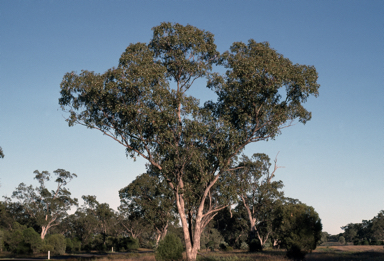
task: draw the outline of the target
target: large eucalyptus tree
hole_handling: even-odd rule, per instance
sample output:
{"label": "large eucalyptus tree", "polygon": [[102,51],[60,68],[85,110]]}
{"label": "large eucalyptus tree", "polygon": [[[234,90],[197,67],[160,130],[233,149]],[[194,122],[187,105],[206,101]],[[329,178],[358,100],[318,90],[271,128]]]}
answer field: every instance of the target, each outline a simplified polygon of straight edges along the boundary
{"label": "large eucalyptus tree", "polygon": [[[218,211],[226,207],[235,191],[230,188],[232,160],[241,153],[247,144],[273,138],[280,134],[281,129],[290,126],[295,119],[303,123],[311,119],[311,114],[302,105],[310,95],[318,96],[317,72],[313,66],[294,64],[270,47],[268,43],[258,43],[251,39],[247,44],[236,41],[227,52],[220,54],[216,49],[213,34],[189,25],[163,23],[153,29],[153,37],[149,44],[140,43],[130,44],[122,55],[117,68],[113,68],[102,74],[86,71],[80,73],[70,72],[65,75],[61,84],[61,96],[59,102],[63,109],[69,112],[68,122],[70,126],[78,124],[100,131],[126,147],[126,154],[134,158],[140,156],[146,159],[152,168],[156,168],[160,176],[165,179],[175,196],[175,201],[183,228],[187,258],[194,261],[200,246],[200,236],[204,228]],[[198,78],[207,78],[207,87],[212,90],[217,99],[202,104],[188,93]],[[224,66],[227,72],[223,75],[212,72],[213,65]],[[221,190],[225,183],[227,189]],[[285,91],[284,97],[280,94]]]}

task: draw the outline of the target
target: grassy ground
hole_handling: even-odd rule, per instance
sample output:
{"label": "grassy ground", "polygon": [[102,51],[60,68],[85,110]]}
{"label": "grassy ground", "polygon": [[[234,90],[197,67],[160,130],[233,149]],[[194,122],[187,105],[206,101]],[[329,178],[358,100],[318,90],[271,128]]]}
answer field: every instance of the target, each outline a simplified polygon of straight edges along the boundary
{"label": "grassy ground", "polygon": [[306,258],[309,261],[341,261],[351,261],[370,260],[375,261],[384,260],[384,246],[365,246],[355,245],[357,246],[351,245],[335,245],[333,246],[321,246],[316,249],[313,253],[307,255]]}
{"label": "grassy ground", "polygon": [[[384,250],[383,246],[364,246],[342,245],[333,245],[329,246],[321,246],[311,253],[307,254],[306,259],[308,261],[358,261],[367,260],[378,261],[384,260]],[[202,251],[198,256],[198,261],[250,261],[254,260],[269,261],[287,261],[284,250],[267,250],[260,253],[249,253],[239,250],[235,250],[230,252],[225,252],[217,251],[213,252],[209,251],[207,252]],[[106,261],[110,260],[117,261],[121,260],[128,261],[155,261],[154,253],[150,250],[141,249],[135,253],[107,253],[101,254],[96,252],[92,253],[77,253],[72,255],[68,254],[63,256],[57,257],[53,256],[51,259],[65,259],[69,261],[83,261],[87,260],[102,261]],[[0,253],[0,260],[9,260],[10,257],[17,259],[15,256],[5,253]],[[47,256],[40,254],[35,256],[24,256],[24,257],[44,259]]]}

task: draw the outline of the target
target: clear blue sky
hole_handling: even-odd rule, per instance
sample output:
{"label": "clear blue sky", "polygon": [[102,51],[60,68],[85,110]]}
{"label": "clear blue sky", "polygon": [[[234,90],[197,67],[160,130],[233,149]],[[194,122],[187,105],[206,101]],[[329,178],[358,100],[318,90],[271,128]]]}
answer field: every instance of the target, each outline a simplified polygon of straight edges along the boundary
{"label": "clear blue sky", "polygon": [[[101,73],[116,65],[121,54],[130,43],[150,41],[152,34],[151,28],[165,21],[189,24],[214,33],[219,52],[226,51],[234,41],[246,41],[251,38],[259,42],[268,41],[272,47],[295,63],[314,65],[319,73],[320,97],[308,99],[306,106],[313,114],[312,120],[305,125],[299,124],[284,130],[274,141],[262,142],[248,146],[245,153],[265,152],[273,159],[280,150],[277,164],[286,167],[278,170],[277,175],[285,184],[285,194],[314,207],[322,219],[324,230],[332,234],[341,233],[341,226],[371,218],[384,208],[384,104],[384,1],[276,1],[103,1],[24,1],[0,1],[0,144],[6,156],[0,160],[0,194],[9,196],[19,183],[34,184],[33,171],[65,169],[78,175],[68,186],[74,196],[95,195],[100,202],[108,202],[114,209],[119,205],[118,190],[130,183],[138,175],[145,171],[145,161],[126,158],[123,147],[95,130],[90,130],[80,126],[68,127],[58,103],[61,79],[66,72],[85,69]],[[205,90],[204,82],[199,81],[192,93],[203,100],[210,98],[211,93]]]}

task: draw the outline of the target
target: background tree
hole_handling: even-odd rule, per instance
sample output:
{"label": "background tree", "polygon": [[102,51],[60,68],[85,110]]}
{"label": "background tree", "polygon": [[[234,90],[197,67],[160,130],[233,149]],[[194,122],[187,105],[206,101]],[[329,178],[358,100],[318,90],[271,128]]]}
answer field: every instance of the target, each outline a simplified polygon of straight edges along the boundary
{"label": "background tree", "polygon": [[321,221],[317,213],[313,208],[302,203],[298,204],[282,204],[277,211],[276,219],[274,221],[274,225],[278,231],[281,243],[289,252],[298,252],[298,255],[314,250],[321,239],[322,226]]}
{"label": "background tree", "polygon": [[340,236],[338,240],[339,243],[343,245],[346,243],[344,236]]}
{"label": "background tree", "polygon": [[354,242],[354,244],[366,244],[370,242],[373,244],[379,244],[384,241],[384,212],[383,210],[378,213],[378,215],[374,217],[370,220],[364,220],[360,223],[349,223],[348,225],[341,227],[344,231],[342,235],[346,238],[347,242]]}
{"label": "background tree", "polygon": [[[231,46],[230,51],[220,55],[216,50],[213,34],[188,25],[164,23],[153,28],[153,37],[148,45],[140,43],[130,45],[122,55],[117,68],[112,68],[102,75],[83,70],[78,76],[74,71],[65,75],[61,84],[61,96],[59,102],[63,109],[69,111],[68,125],[80,124],[101,131],[127,148],[127,154],[132,157],[141,156],[167,181],[175,196],[176,204],[184,232],[187,259],[195,260],[200,244],[200,237],[204,228],[219,210],[229,206],[228,195],[219,198],[220,193],[211,193],[212,189],[219,190],[221,184],[230,184],[228,180],[232,161],[250,143],[277,137],[282,128],[289,126],[295,119],[305,124],[312,116],[302,105],[310,95],[318,96],[317,72],[313,66],[295,65],[271,48],[268,43],[256,43],[253,39],[247,44],[237,42]],[[207,86],[217,94],[217,102],[209,101],[201,106],[196,98],[187,95],[195,80],[202,77],[208,77]],[[227,70],[225,75],[211,74],[214,63],[224,66]],[[284,99],[278,90],[285,90]]]}
{"label": "background tree", "polygon": [[86,249],[91,248],[91,242],[95,233],[97,228],[98,222],[95,216],[82,208],[78,208],[75,213],[68,216],[65,220],[70,230],[66,232],[69,237],[69,234],[71,238],[78,238],[82,243],[82,247]]}
{"label": "background tree", "polygon": [[340,228],[344,230],[344,232],[343,234],[347,242],[352,242],[358,234],[358,228],[355,224],[351,223],[347,225]]}
{"label": "background tree", "polygon": [[225,242],[229,244],[230,246],[234,247],[239,248],[243,242],[246,242],[249,234],[249,227],[247,213],[245,208],[243,204],[238,204],[234,209],[230,210],[226,208],[220,211],[215,217],[213,223],[213,228],[217,229],[223,237]]}
{"label": "background tree", "polygon": [[0,146],[0,158],[4,158],[4,154],[2,149]]}
{"label": "background tree", "polygon": [[145,221],[151,224],[155,230],[157,235],[156,238],[156,245],[158,244],[159,240],[164,238],[167,233],[167,230],[170,223],[176,221],[176,216],[174,202],[174,196],[172,192],[168,187],[168,185],[165,181],[150,173],[144,173],[139,176],[127,186],[120,190],[119,193],[121,204],[119,210],[131,213],[140,213]]}
{"label": "background tree", "polygon": [[373,218],[372,221],[372,228],[371,226],[372,234],[373,238],[378,241],[384,241],[384,210],[381,210],[378,214],[378,215]]}
{"label": "background tree", "polygon": [[36,170],[34,173],[35,174],[35,178],[40,184],[40,186],[35,188],[32,185],[28,186],[21,182],[13,193],[12,198],[16,199],[28,216],[35,219],[41,230],[41,239],[45,239],[44,238],[50,228],[59,224],[61,220],[67,215],[67,211],[73,206],[77,206],[77,198],[72,199],[70,196],[71,194],[65,186],[77,175],[61,169],[58,169],[53,172],[57,177],[55,181],[57,184],[56,190],[49,191],[46,187],[45,183],[50,180],[51,174],[46,171],[40,172]]}
{"label": "background tree", "polygon": [[147,234],[149,229],[150,230],[151,230],[151,226],[145,219],[141,214],[140,212],[131,212],[126,210],[128,209],[123,209],[119,207],[119,213],[118,220],[120,224],[125,231],[126,234],[135,239],[141,239],[142,242],[143,240],[143,234]]}
{"label": "background tree", "polygon": [[239,164],[235,172],[238,191],[238,196],[243,205],[246,210],[249,223],[250,241],[257,237],[257,238],[262,248],[273,231],[272,224],[274,211],[281,202],[283,198],[284,194],[281,190],[283,186],[282,181],[272,181],[278,168],[277,163],[277,159],[275,159],[275,165],[272,173],[268,172],[271,166],[269,157],[264,154],[254,154],[251,159],[244,155],[243,155]]}
{"label": "background tree", "polygon": [[328,232],[323,231],[321,234],[321,242],[320,244],[328,242],[328,239],[330,235]]}
{"label": "background tree", "polygon": [[[98,247],[106,250],[106,240],[113,230],[117,223],[115,211],[109,207],[109,204],[105,203],[100,203],[96,200],[96,196],[92,196],[82,196],[83,201],[84,199],[84,204],[79,212],[82,212],[82,214],[78,213],[83,216],[84,221],[88,227],[84,234],[81,236],[91,236],[91,234],[101,235],[102,239],[101,244],[103,245]],[[84,213],[86,217],[84,217]]]}

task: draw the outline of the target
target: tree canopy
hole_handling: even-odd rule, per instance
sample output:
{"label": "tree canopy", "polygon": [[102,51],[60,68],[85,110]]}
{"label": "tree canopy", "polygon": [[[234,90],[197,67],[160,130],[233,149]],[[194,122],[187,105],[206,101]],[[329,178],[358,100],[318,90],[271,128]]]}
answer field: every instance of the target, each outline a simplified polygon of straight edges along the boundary
{"label": "tree canopy", "polygon": [[[290,126],[295,119],[305,124],[311,117],[311,113],[304,108],[303,104],[309,96],[318,96],[317,71],[313,66],[294,64],[270,47],[268,43],[258,43],[252,39],[247,43],[235,42],[228,51],[221,54],[216,50],[213,34],[189,25],[163,23],[153,28],[153,37],[149,44],[140,43],[130,44],[121,56],[118,66],[102,74],[84,70],[79,74],[72,72],[65,74],[61,86],[61,95],[59,102],[63,109],[69,112],[68,122],[70,126],[78,124],[100,131],[124,146],[128,155],[134,158],[138,156],[145,158],[161,177],[165,179],[175,196],[176,204],[183,228],[188,260],[194,260],[200,245],[200,236],[204,228],[217,212],[228,206],[231,194],[211,193],[213,188],[219,189],[221,184],[230,184],[232,162],[249,143],[276,138],[283,128]],[[187,94],[197,78],[207,78],[207,86],[216,96],[217,100],[210,100],[202,104],[194,97]],[[223,66],[226,70],[224,75],[213,72],[213,66]]]}
{"label": "tree canopy", "polygon": [[317,212],[313,208],[302,203],[294,204],[289,203],[281,205],[277,211],[276,217],[273,222],[281,243],[284,246],[290,251],[303,251],[305,252],[314,250],[321,239],[322,235],[322,224]]}

